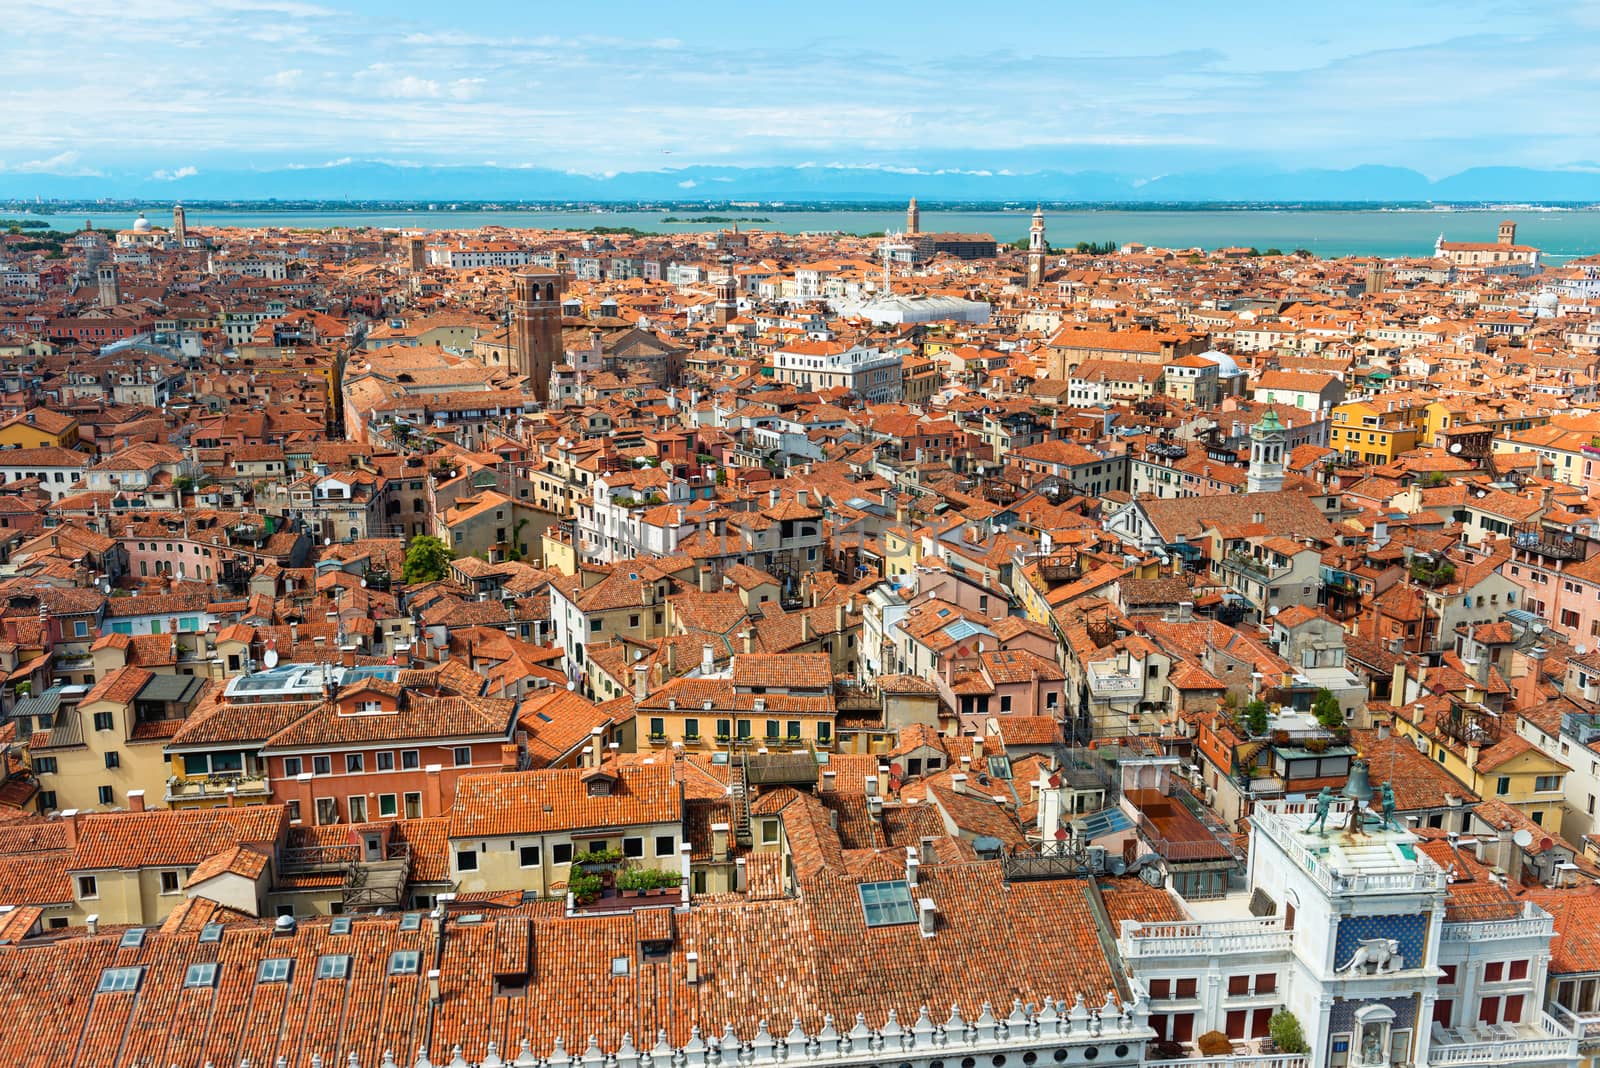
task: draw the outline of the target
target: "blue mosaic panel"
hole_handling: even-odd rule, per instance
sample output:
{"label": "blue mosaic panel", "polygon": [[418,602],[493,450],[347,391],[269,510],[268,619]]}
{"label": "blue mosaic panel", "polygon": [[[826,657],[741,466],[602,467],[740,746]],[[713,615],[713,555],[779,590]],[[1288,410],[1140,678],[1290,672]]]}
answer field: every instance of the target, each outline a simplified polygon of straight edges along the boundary
{"label": "blue mosaic panel", "polygon": [[1424,943],[1430,917],[1424,914],[1366,917],[1351,917],[1340,920],[1337,930],[1334,968],[1343,968],[1352,958],[1363,940],[1381,938],[1393,939],[1398,942],[1406,970],[1420,966],[1424,958]]}
{"label": "blue mosaic panel", "polygon": [[1356,1011],[1370,1004],[1383,1004],[1394,1012],[1393,1030],[1411,1029],[1415,1018],[1415,998],[1407,997],[1362,1000],[1358,999],[1353,1000],[1339,999],[1334,1001],[1330,1011],[1329,1033],[1353,1032]]}

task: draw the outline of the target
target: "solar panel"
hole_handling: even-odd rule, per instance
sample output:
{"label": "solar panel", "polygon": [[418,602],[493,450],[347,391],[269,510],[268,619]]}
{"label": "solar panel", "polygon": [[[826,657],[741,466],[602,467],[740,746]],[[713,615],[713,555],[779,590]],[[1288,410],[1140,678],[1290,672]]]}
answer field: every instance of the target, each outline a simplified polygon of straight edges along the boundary
{"label": "solar panel", "polygon": [[914,923],[917,918],[907,882],[902,879],[884,882],[861,884],[858,888],[867,927],[875,927]]}

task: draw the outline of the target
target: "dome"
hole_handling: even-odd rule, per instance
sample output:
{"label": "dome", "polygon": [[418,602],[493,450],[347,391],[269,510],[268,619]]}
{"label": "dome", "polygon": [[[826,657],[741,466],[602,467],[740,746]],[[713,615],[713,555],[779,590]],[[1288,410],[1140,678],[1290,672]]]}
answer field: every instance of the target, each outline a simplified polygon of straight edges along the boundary
{"label": "dome", "polygon": [[1217,364],[1219,377],[1225,378],[1238,376],[1241,372],[1234,358],[1230,354],[1214,349],[1199,354],[1199,358]]}
{"label": "dome", "polygon": [[1538,294],[1536,298],[1536,303],[1539,308],[1544,309],[1555,310],[1559,305],[1559,296],[1554,292],[1547,290]]}
{"label": "dome", "polygon": [[133,225],[133,230],[140,232],[149,232],[152,228],[150,222],[141,211]]}

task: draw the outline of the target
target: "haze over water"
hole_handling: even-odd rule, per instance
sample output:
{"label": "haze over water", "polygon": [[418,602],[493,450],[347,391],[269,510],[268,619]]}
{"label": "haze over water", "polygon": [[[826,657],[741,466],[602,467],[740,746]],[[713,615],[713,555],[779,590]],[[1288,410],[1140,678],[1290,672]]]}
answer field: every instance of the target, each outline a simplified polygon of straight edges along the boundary
{"label": "haze over water", "polygon": [[[1242,246],[1289,251],[1302,247],[1320,256],[1371,255],[1390,257],[1427,256],[1441,231],[1452,241],[1494,241],[1497,222],[1508,217],[1518,222],[1518,242],[1542,248],[1548,259],[1559,260],[1600,252],[1600,210],[1476,209],[1448,210],[1340,210],[1287,208],[1239,210],[1081,210],[1046,212],[1049,239],[1056,248],[1069,248],[1079,241],[1137,243],[1170,248]],[[428,230],[497,226],[517,229],[615,227],[627,226],[659,233],[712,231],[726,226],[703,223],[661,223],[664,216],[755,216],[769,221],[740,224],[743,229],[787,232],[844,231],[859,233],[904,228],[904,209],[780,211],[765,208],[717,209],[558,211],[507,210],[498,212],[433,210],[367,212],[332,209],[316,211],[218,211],[190,208],[190,226],[324,228],[351,226]],[[923,210],[923,231],[988,232],[1003,242],[1027,236],[1028,211],[984,211],[962,212]],[[135,211],[87,215],[96,227],[126,228],[134,224]],[[83,214],[43,216],[56,228],[75,229],[83,224]],[[146,213],[156,226],[169,225],[170,216],[152,209]],[[4,212],[9,217],[31,217],[21,212]]]}

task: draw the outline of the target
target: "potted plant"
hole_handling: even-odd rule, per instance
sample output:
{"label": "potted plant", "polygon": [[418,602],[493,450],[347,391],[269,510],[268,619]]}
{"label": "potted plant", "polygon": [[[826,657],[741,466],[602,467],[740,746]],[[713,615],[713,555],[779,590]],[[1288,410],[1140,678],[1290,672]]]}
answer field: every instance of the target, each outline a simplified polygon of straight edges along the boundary
{"label": "potted plant", "polygon": [[622,857],[621,850],[603,848],[589,850],[587,853],[577,854],[573,859],[573,865],[580,868],[589,873],[614,870]]}
{"label": "potted plant", "polygon": [[573,875],[568,882],[568,891],[572,894],[575,905],[587,905],[592,903],[600,897],[602,886],[602,882],[599,876],[584,872]]}

